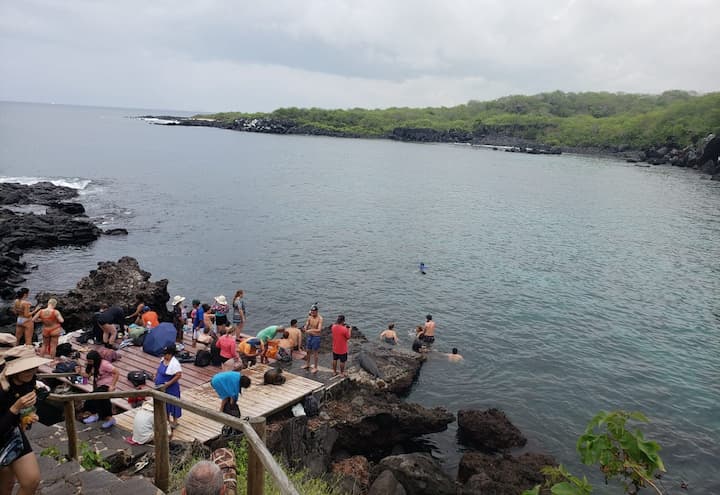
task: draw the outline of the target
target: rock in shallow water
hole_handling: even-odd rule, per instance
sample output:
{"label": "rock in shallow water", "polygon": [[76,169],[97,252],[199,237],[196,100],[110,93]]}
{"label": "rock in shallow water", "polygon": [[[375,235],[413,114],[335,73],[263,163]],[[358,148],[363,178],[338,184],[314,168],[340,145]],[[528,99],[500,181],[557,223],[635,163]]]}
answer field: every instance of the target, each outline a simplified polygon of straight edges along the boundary
{"label": "rock in shallow water", "polygon": [[518,428],[514,426],[503,412],[494,408],[485,411],[471,410],[458,410],[458,436],[462,442],[479,449],[487,451],[497,451],[525,445],[527,441]]}
{"label": "rock in shallow water", "polygon": [[458,481],[464,484],[463,494],[491,493],[499,495],[514,495],[543,482],[545,478],[540,471],[543,467],[557,464],[553,456],[533,453],[526,453],[516,458],[510,455],[496,454],[492,455],[474,452],[469,452],[462,455],[458,470]]}
{"label": "rock in shallow water", "polygon": [[454,481],[445,474],[438,462],[433,459],[429,454],[419,453],[413,453],[386,457],[372,470],[372,474],[378,477],[385,471],[391,471],[393,475],[402,486],[408,495],[422,495],[426,494],[443,495],[456,495],[457,487]]}

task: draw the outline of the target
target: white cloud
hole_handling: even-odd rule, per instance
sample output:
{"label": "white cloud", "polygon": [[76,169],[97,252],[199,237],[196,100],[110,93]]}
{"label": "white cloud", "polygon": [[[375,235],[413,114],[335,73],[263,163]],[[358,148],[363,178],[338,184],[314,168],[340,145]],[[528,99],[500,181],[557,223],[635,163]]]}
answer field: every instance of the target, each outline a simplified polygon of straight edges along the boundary
{"label": "white cloud", "polygon": [[720,3],[713,1],[588,0],[508,1],[364,1],[277,0],[260,5],[222,0],[177,2],[169,0],[81,1],[27,0],[0,4],[0,99],[193,109],[270,110],[281,106],[364,107],[453,105],[472,99],[487,99],[518,92],[604,90],[634,92],[655,92],[675,88],[705,91],[718,90],[720,50],[716,41]]}

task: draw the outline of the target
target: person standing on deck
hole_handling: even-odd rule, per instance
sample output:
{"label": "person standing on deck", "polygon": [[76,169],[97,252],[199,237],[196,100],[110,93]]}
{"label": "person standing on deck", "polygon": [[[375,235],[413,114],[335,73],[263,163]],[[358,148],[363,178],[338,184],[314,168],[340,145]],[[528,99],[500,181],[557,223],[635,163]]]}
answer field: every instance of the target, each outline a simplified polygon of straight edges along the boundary
{"label": "person standing on deck", "polygon": [[[166,347],[155,377],[155,386],[166,385],[165,392],[178,398],[181,398],[179,381],[182,375],[182,368],[179,362],[175,356],[178,352],[174,344]],[[166,406],[168,416],[168,420],[172,429],[175,429],[178,425],[178,421],[182,414],[182,409],[178,406],[167,403]]]}
{"label": "person standing on deck", "polygon": [[243,299],[244,295],[244,291],[240,289],[236,291],[236,292],[232,302],[233,310],[233,321],[235,336],[235,338],[239,340],[246,320],[246,312],[245,303]]}
{"label": "person standing on deck", "polygon": [[179,295],[175,295],[172,301],[173,311],[173,324],[176,330],[176,342],[181,343],[183,342],[183,327],[185,324],[185,318],[183,309],[181,304],[185,299],[185,297]]}
{"label": "person standing on deck", "polygon": [[310,369],[310,363],[312,358],[314,358],[314,368],[312,369],[312,373],[317,373],[318,369],[318,362],[321,339],[321,335],[323,320],[322,316],[319,314],[317,305],[313,305],[310,310],[309,315],[304,327],[304,331],[307,335],[306,346],[307,352],[305,360],[306,360],[306,365],[301,368],[306,369]]}
{"label": "person standing on deck", "polygon": [[348,341],[351,337],[350,326],[345,323],[345,315],[339,315],[335,324],[331,326],[332,336],[333,359],[332,363],[333,375],[337,375],[337,362],[340,361],[340,375],[345,377],[345,365],[348,355]]}

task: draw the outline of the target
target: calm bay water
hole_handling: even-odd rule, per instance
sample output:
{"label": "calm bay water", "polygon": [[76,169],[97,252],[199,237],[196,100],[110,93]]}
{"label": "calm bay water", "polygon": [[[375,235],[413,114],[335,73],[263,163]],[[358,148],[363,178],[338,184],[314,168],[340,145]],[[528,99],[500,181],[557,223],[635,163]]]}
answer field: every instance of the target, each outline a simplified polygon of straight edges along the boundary
{"label": "calm bay water", "polygon": [[[429,406],[501,408],[529,438],[529,449],[551,453],[578,475],[594,472],[579,465],[573,444],[596,411],[620,408],[644,411],[651,419],[646,435],[660,442],[669,472],[665,483],[675,494],[680,479],[690,482],[690,493],[720,493],[717,461],[720,456],[720,267],[720,183],[704,180],[694,172],[665,167],[640,168],[609,160],[569,156],[527,156],[449,145],[422,145],[377,141],[249,134],[211,129],[154,126],[123,117],[149,111],[0,103],[0,179],[26,181],[47,177],[83,186],[82,197],[90,216],[110,227],[127,227],[130,236],[102,238],[90,247],[27,253],[26,260],[40,266],[27,282],[32,290],[67,290],[99,262],[133,255],[155,278],[169,278],[171,292],[208,300],[220,293],[231,296],[237,288],[246,289],[250,332],[303,315],[316,300],[327,320],[341,313],[371,337],[395,320],[403,337],[430,312],[438,324],[438,351],[458,347],[466,361],[452,366],[438,354],[431,355],[409,399]],[[460,456],[453,429],[428,438],[449,471],[454,469]],[[418,261],[426,262],[428,275],[419,275]]]}

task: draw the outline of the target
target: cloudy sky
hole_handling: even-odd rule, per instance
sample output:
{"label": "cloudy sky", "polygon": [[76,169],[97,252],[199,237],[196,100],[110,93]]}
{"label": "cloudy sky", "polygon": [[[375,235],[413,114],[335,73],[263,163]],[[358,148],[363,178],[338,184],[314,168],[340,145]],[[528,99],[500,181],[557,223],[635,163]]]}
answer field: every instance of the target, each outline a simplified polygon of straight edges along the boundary
{"label": "cloudy sky", "polygon": [[337,108],[452,105],[511,94],[531,94],[558,89],[566,91],[600,90],[655,93],[672,88],[704,92],[720,90],[720,0],[335,0],[274,0],[262,2],[227,0],[0,0],[0,100],[32,101],[111,106],[205,111],[220,110],[268,111],[285,106]]}

